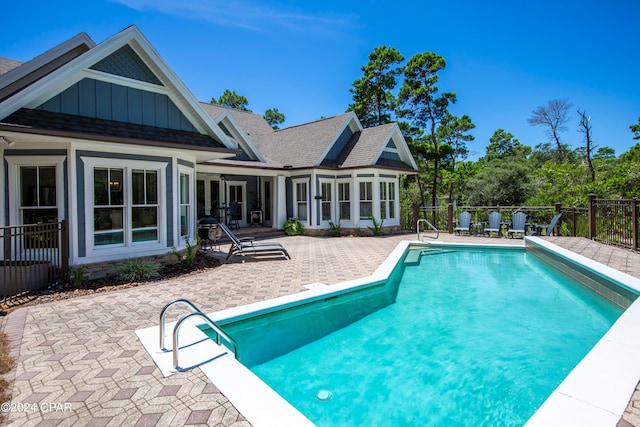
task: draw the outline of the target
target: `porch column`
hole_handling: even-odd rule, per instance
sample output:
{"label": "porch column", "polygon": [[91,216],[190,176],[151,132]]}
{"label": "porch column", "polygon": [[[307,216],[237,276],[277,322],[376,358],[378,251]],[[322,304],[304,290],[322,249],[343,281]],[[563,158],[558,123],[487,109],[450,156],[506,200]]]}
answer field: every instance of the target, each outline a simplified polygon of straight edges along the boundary
{"label": "porch column", "polygon": [[276,199],[275,220],[273,223],[273,228],[282,229],[284,223],[287,219],[286,206],[286,189],[285,176],[278,175],[276,183]]}

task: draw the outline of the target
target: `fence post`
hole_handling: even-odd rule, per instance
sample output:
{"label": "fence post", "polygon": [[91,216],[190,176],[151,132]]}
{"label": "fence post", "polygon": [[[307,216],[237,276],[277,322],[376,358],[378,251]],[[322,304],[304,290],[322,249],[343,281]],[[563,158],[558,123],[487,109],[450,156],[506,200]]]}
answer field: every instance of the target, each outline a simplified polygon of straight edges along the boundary
{"label": "fence post", "polygon": [[60,244],[61,248],[61,264],[63,277],[67,276],[69,272],[69,235],[67,221],[62,219],[61,224],[61,240]]}
{"label": "fence post", "polygon": [[[562,204],[558,202],[556,203],[555,204],[555,213],[557,214],[561,214],[562,212]],[[560,236],[560,226],[562,222],[562,218],[561,217],[559,221],[556,225],[556,230],[552,232],[556,234],[554,235]]]}
{"label": "fence post", "polygon": [[448,233],[451,234],[453,233],[453,228],[454,230],[453,223],[453,204],[449,202],[447,209],[447,223]]}
{"label": "fence post", "polygon": [[572,237],[576,237],[577,235],[577,227],[578,215],[576,207],[572,207],[572,224],[573,222],[572,231]]}
{"label": "fence post", "polygon": [[[413,221],[411,225],[412,230],[414,225],[417,229],[417,227],[417,222],[419,218],[419,211],[418,206],[415,202],[412,206],[413,220]],[[415,230],[416,233],[420,231],[418,229]]]}
{"label": "fence post", "polygon": [[639,234],[638,227],[638,223],[640,219],[638,213],[638,198],[633,196],[632,203],[632,219],[633,217],[632,226],[632,230],[633,246],[634,250],[639,250],[640,248]]}
{"label": "fence post", "polygon": [[588,196],[588,216],[589,240],[595,240],[596,234],[596,210],[594,204],[596,194],[590,193]]}

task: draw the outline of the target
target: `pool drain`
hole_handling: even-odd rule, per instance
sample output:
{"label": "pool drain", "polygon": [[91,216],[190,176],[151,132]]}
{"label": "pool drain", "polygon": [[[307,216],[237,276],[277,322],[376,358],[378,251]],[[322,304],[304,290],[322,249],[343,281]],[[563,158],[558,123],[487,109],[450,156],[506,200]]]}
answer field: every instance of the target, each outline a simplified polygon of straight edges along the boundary
{"label": "pool drain", "polygon": [[329,391],[325,390],[321,390],[316,394],[316,398],[319,400],[324,401],[331,399],[332,395],[333,394]]}

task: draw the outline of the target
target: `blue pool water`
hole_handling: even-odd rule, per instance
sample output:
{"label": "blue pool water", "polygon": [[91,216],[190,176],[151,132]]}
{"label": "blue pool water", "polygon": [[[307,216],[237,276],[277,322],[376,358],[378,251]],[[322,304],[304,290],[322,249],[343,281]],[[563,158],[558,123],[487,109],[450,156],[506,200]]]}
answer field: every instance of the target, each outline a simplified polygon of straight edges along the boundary
{"label": "blue pool water", "polygon": [[[300,317],[285,312],[259,318],[253,326],[229,325],[225,328],[239,343],[239,349],[248,348],[250,342],[259,342],[252,353],[260,353],[260,348],[285,346],[300,347],[285,354],[257,355],[239,354],[252,371],[318,426],[483,426],[521,426],[618,318],[622,310],[591,292],[566,275],[555,270],[531,254],[513,250],[456,250],[426,252],[417,265],[408,265],[396,272],[397,279],[371,289],[359,297],[310,305]],[[306,343],[305,336],[318,332],[323,336]],[[345,325],[335,319],[341,315],[351,320]],[[326,322],[333,323],[330,331],[324,331]],[[337,304],[339,313],[326,307]]]}

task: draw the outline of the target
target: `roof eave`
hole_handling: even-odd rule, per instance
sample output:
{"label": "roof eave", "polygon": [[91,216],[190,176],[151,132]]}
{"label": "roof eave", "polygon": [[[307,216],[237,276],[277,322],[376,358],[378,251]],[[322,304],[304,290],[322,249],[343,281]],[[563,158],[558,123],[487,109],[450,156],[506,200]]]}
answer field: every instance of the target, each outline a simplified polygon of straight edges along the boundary
{"label": "roof eave", "polygon": [[6,124],[0,123],[0,131],[10,132],[22,134],[45,136],[58,138],[105,142],[132,145],[138,145],[150,147],[167,148],[214,153],[222,153],[229,156],[240,154],[240,151],[232,150],[220,147],[209,147],[171,143],[169,142],[131,138],[65,131],[34,128],[29,126]]}

